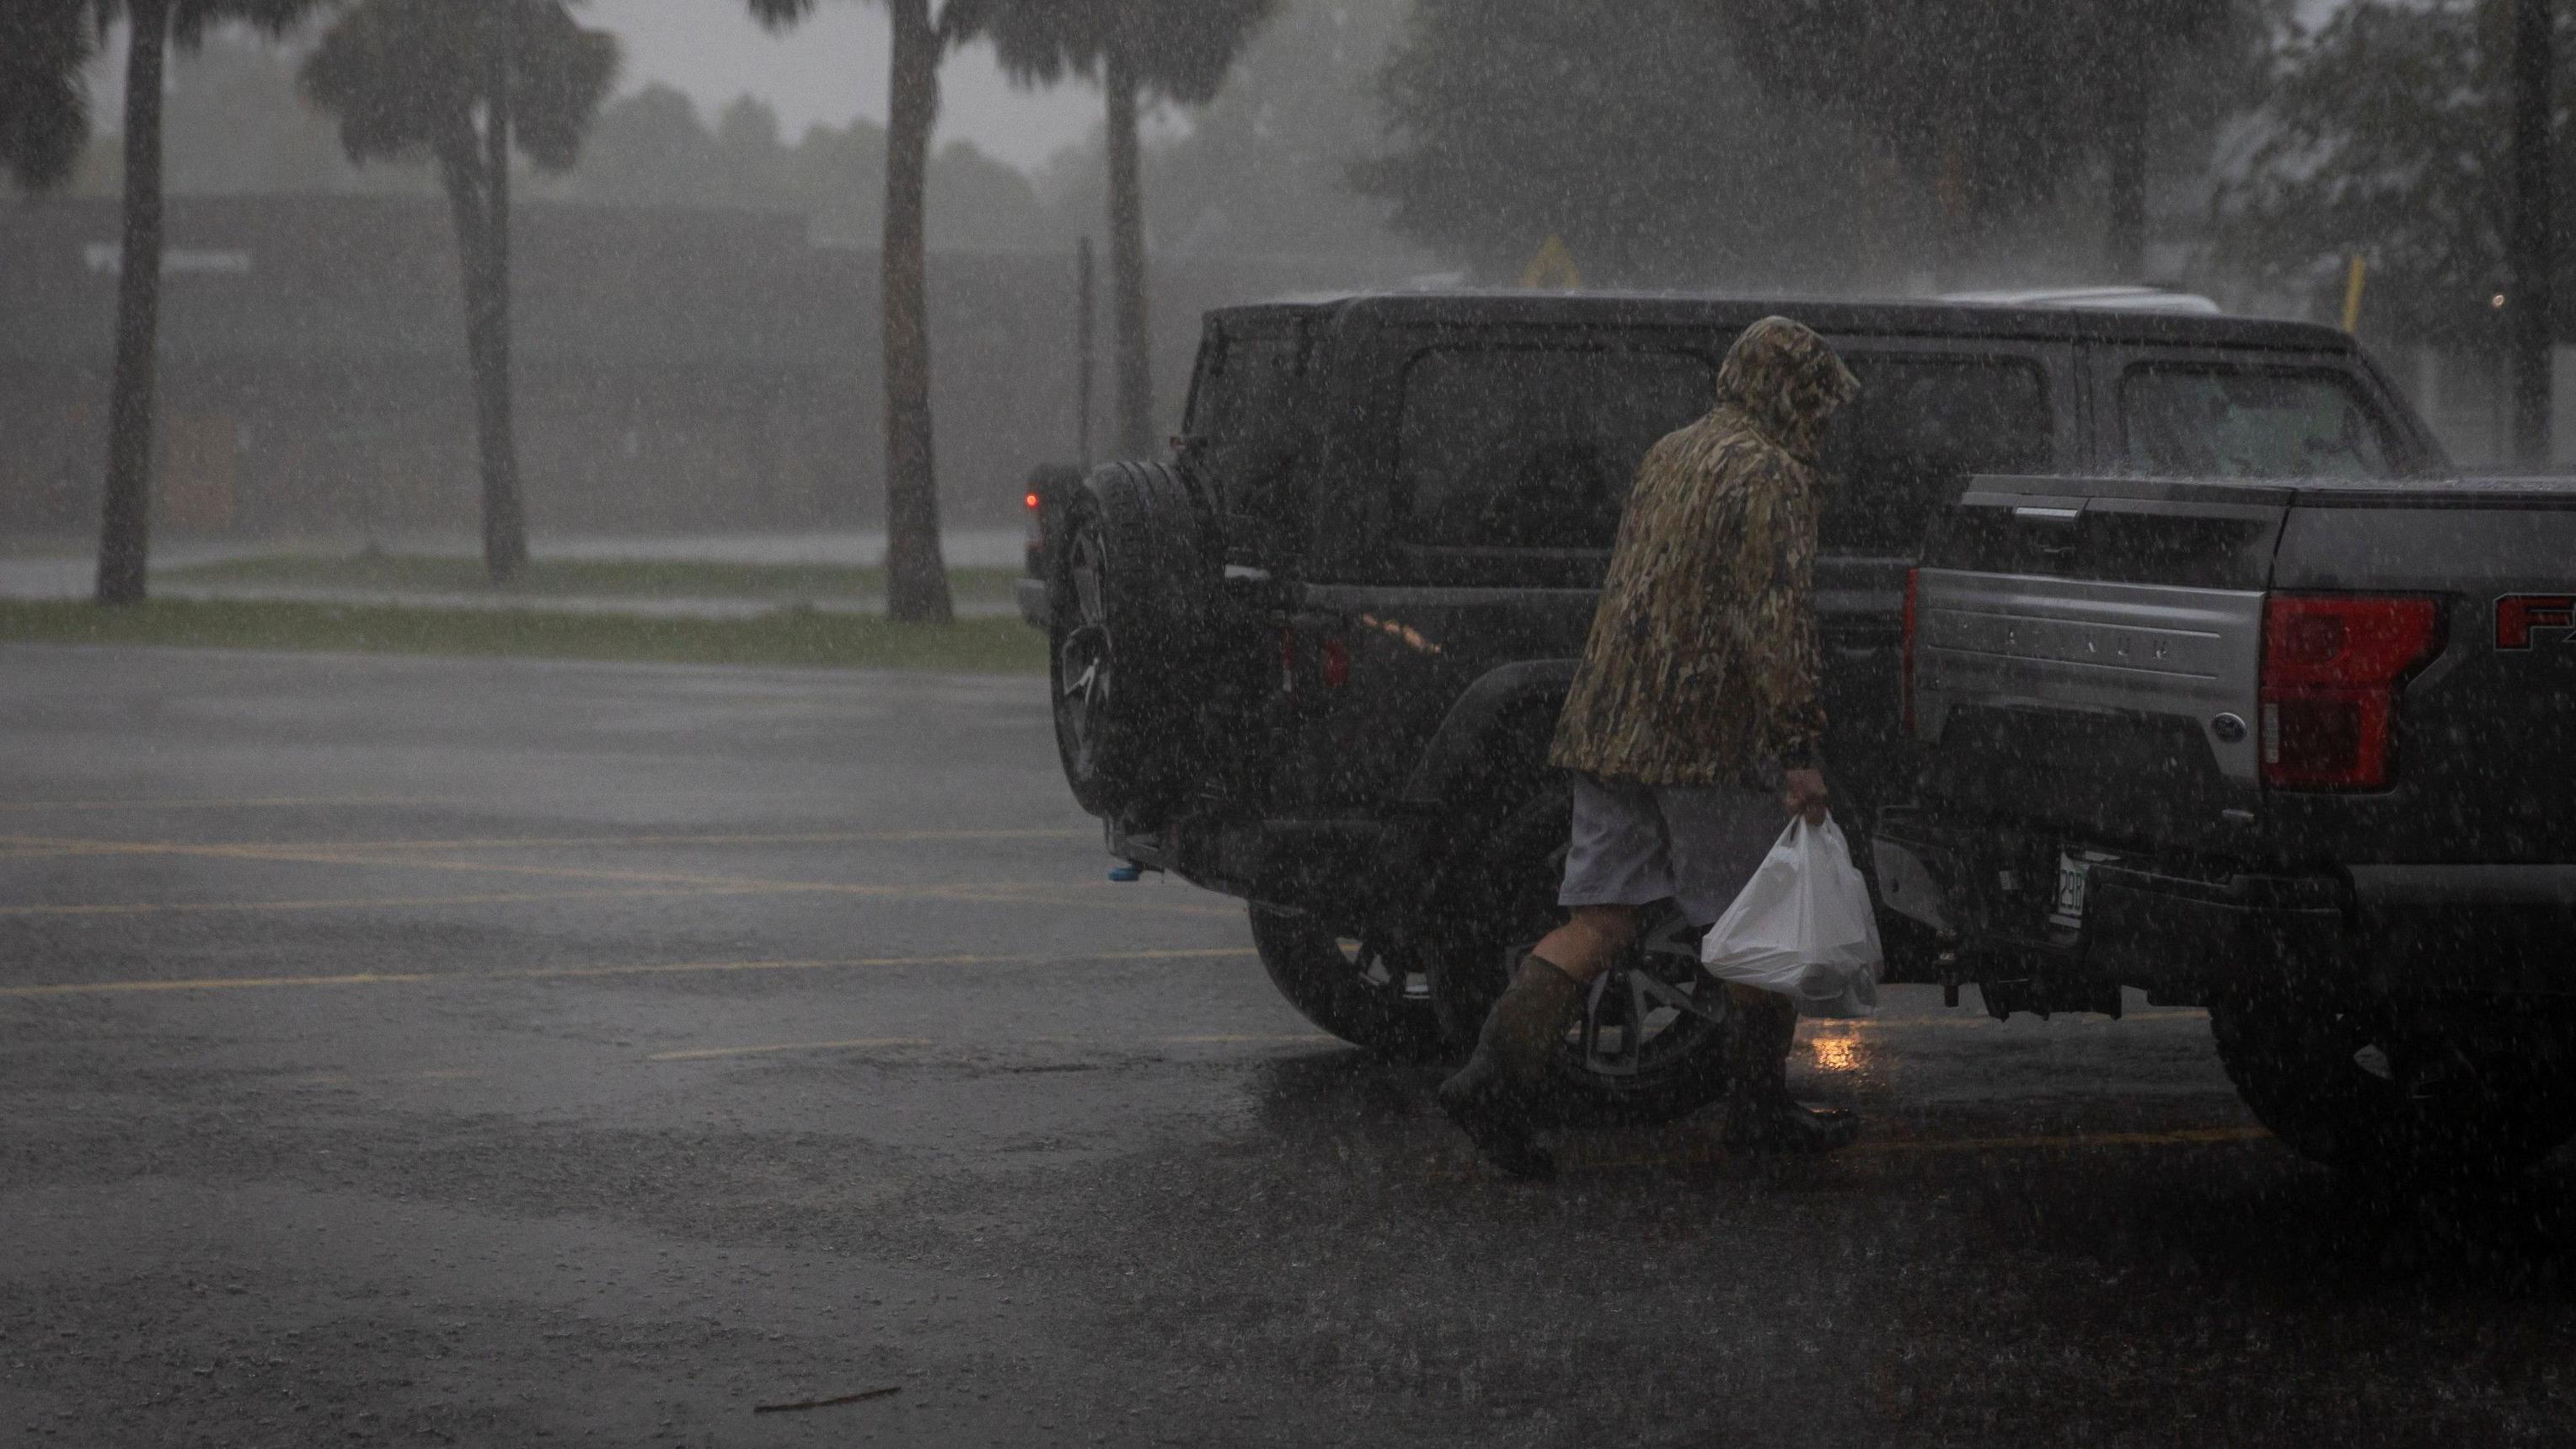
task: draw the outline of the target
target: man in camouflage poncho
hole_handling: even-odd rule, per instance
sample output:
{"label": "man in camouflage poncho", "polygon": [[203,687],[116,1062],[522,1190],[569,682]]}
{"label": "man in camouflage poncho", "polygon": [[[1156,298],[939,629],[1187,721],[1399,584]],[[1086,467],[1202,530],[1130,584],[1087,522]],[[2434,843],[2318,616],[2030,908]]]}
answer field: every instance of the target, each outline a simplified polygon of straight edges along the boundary
{"label": "man in camouflage poncho", "polygon": [[[1671,896],[1699,928],[1712,924],[1758,867],[1781,830],[1782,809],[1821,823],[1828,793],[1820,769],[1819,653],[1810,598],[1820,498],[1816,455],[1825,423],[1860,387],[1828,345],[1805,325],[1774,316],[1750,326],[1726,355],[1711,412],[1664,438],[1643,459],[1622,519],[1603,593],[1554,740],[1550,764],[1574,773],[1573,837],[1560,899],[1572,919],[1536,945],[1485,1022],[1473,1059],[1439,1089],[1442,1106],[1498,1165],[1523,1176],[1549,1176],[1554,1161],[1533,1139],[1532,1109],[1577,998],[1635,936],[1638,907]],[[1810,1112],[1787,1098],[1785,1063],[1795,1025],[1795,1005],[1780,995],[1733,986],[1737,1088],[1727,1135],[1737,1147],[1818,1150],[1848,1143],[1857,1126],[1843,1115]]]}

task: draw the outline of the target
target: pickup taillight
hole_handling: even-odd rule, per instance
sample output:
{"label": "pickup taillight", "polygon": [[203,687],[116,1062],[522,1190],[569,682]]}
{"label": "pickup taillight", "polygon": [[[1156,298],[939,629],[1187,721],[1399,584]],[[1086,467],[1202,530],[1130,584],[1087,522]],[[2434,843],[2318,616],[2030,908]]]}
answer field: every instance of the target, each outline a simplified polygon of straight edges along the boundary
{"label": "pickup taillight", "polygon": [[2260,697],[2261,778],[2267,787],[2292,790],[2365,790],[2385,788],[2392,779],[2397,695],[2406,677],[2436,650],[2440,614],[2435,599],[2421,597],[2273,594],[2265,600]]}
{"label": "pickup taillight", "polygon": [[1917,629],[1918,569],[1909,569],[1905,577],[1901,613],[1900,715],[1903,735],[1912,737],[1915,727],[1915,658]]}

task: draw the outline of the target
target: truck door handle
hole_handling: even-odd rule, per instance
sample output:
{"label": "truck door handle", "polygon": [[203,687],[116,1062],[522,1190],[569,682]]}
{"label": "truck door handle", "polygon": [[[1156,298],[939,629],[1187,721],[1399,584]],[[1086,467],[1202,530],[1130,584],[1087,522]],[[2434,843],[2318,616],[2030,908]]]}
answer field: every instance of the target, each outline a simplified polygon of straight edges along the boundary
{"label": "truck door handle", "polygon": [[[2042,525],[2045,531],[2034,531],[2027,544],[2034,552],[2051,559],[2063,558],[2074,554],[2076,542],[2070,531],[2081,522],[2082,508],[2039,505],[2015,505],[2011,511],[2016,521]],[[2069,530],[2062,535],[2058,530]]]}

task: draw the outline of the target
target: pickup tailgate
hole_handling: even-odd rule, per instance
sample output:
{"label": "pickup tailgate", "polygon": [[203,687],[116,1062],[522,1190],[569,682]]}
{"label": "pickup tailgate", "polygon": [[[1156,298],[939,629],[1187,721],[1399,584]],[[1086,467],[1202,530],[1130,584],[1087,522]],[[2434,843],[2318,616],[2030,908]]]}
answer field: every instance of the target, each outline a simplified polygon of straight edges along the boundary
{"label": "pickup tailgate", "polygon": [[[2344,485],[2181,483],[2140,480],[1981,480],[1938,529],[1916,581],[1913,671],[1916,734],[1926,743],[1925,802],[1954,818],[1991,818],[2062,834],[2069,843],[2285,866],[2384,862],[2567,862],[2576,850],[2576,635],[2565,606],[2576,589],[2576,483]],[[2430,628],[2387,689],[2387,770],[2370,784],[2307,785],[2280,777],[2280,696],[2267,692],[2266,625],[2301,600],[2406,599]]]}
{"label": "pickup tailgate", "polygon": [[2576,480],[2492,480],[2442,484],[2305,487],[2287,518],[2274,567],[2273,589],[2286,594],[2368,593],[2425,596],[2437,601],[2443,628],[2434,654],[2407,680],[2397,707],[2394,776],[2388,791],[2342,797],[2276,791],[2270,804],[2276,830],[2290,838],[2332,838],[2344,862],[2576,863],[2576,626]]}

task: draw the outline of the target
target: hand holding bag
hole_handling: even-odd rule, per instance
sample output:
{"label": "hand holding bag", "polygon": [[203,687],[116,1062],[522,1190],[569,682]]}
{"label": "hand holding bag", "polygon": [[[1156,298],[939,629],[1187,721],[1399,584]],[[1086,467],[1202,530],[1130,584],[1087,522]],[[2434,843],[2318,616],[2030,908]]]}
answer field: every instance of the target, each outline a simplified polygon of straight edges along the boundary
{"label": "hand holding bag", "polygon": [[1876,1013],[1875,989],[1883,956],[1867,884],[1852,861],[1843,834],[1830,819],[1818,827],[1794,818],[1750,881],[1702,942],[1702,962],[1713,976],[1793,998],[1802,1016],[1833,1018],[1866,1017]]}

